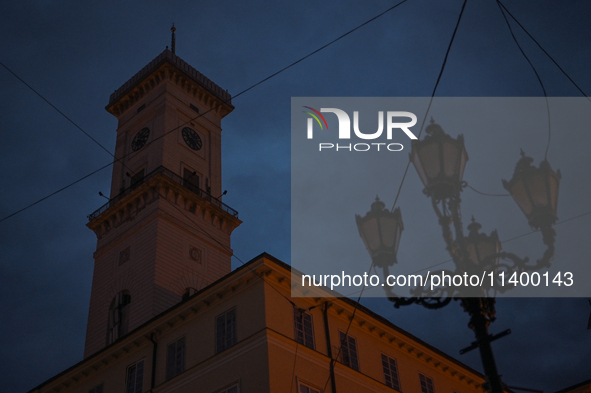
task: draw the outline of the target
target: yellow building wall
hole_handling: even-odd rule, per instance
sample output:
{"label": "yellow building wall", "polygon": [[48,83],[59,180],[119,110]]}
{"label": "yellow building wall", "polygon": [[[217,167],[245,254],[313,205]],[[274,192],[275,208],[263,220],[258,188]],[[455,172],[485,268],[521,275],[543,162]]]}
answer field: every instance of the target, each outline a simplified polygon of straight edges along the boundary
{"label": "yellow building wall", "polygon": [[[483,378],[440,352],[418,343],[415,338],[402,332],[383,320],[365,312],[363,308],[357,310],[351,323],[354,307],[353,303],[337,298],[290,298],[290,286],[284,284],[291,280],[268,275],[265,291],[265,303],[267,327],[269,331],[269,350],[271,385],[271,392],[297,391],[297,380],[304,381],[307,385],[321,389],[325,387],[327,392],[331,391],[328,350],[323,312],[325,305],[329,305],[327,313],[332,357],[338,359],[341,331],[356,339],[359,368],[359,372],[339,362],[334,363],[337,393],[378,392],[392,392],[396,390],[386,386],[381,357],[382,353],[396,360],[401,391],[405,393],[421,393],[419,373],[433,380],[435,393],[483,392],[482,386]],[[306,310],[312,316],[315,346],[314,350],[294,342],[294,307],[290,301],[297,307]]]}
{"label": "yellow building wall", "polygon": [[[338,360],[339,332],[349,330],[349,335],[356,339],[359,370],[354,370],[337,361],[333,364],[337,393],[395,392],[385,385],[381,359],[383,353],[396,360],[401,390],[405,393],[421,393],[419,372],[432,379],[435,393],[454,393],[483,392],[481,376],[450,357],[425,344],[360,306],[352,317],[355,304],[349,300],[334,298],[290,298],[290,272],[284,265],[264,257],[241,268],[142,326],[108,347],[42,385],[30,393],[84,393],[104,382],[104,393],[126,393],[126,367],[140,360],[144,359],[143,393],[151,389],[153,338],[157,343],[155,386],[152,393],[180,392],[185,393],[215,393],[238,382],[240,393],[299,393],[299,384],[303,383],[318,391],[331,392],[330,367],[324,317],[324,307],[328,304],[327,314],[332,357]],[[235,307],[236,311],[237,344],[215,354],[215,317]],[[313,318],[315,348],[309,348],[295,341],[294,318],[294,306],[307,310]],[[167,345],[185,336],[185,371],[167,381],[166,376]]]}

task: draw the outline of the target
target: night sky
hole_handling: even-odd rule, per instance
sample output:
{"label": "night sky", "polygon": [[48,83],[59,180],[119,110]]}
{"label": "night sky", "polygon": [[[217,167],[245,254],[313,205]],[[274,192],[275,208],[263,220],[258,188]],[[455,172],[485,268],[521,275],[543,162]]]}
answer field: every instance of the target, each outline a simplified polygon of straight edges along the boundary
{"label": "night sky", "polygon": [[[0,3],[0,61],[111,152],[115,143],[116,119],[104,110],[110,94],[170,45],[170,24],[177,26],[176,54],[234,96],[394,5],[399,1],[256,2],[120,1],[90,2],[25,1]],[[223,120],[223,189],[229,190],[223,201],[240,212],[243,223],[231,236],[235,255],[244,263],[264,251],[290,263],[290,97],[348,97],[431,96],[463,1],[410,0],[310,57],[233,100],[236,110]],[[82,359],[96,238],[86,226],[87,216],[107,201],[97,193],[109,194],[111,166],[0,223],[0,393],[25,392]],[[113,158],[4,68],[0,66],[0,181],[1,187],[0,220],[111,162]],[[553,391],[590,379],[591,331],[586,330],[590,307],[587,299],[541,299],[498,299],[493,334],[509,328],[514,333],[493,343],[498,368],[506,385]],[[436,95],[469,97],[542,96],[540,83],[513,41],[495,0],[468,1]],[[563,1],[505,0],[504,4],[585,93],[591,92],[590,1]],[[510,179],[521,147],[538,162],[543,158],[548,131],[542,127],[510,139],[479,134],[479,130],[452,130],[443,126],[452,136],[463,132],[470,157],[465,179],[477,189],[490,193],[504,193],[499,179]],[[473,342],[467,316],[456,303],[435,312],[415,306],[396,310],[384,299],[362,299],[362,303],[427,342],[481,371],[478,352],[460,356],[458,350]],[[591,165],[587,153],[591,140],[588,129],[554,130],[547,160],[562,172],[558,214],[562,221],[591,211]],[[414,250],[431,249],[439,255],[434,263],[448,259],[430,203],[422,194],[412,167],[400,196],[406,225],[400,257],[411,264]],[[486,233],[497,227],[502,241],[531,231],[512,200],[483,196],[468,189],[463,192],[465,215],[476,214]],[[515,34],[540,75],[549,96],[581,97],[581,93],[513,22]],[[589,263],[590,214],[557,225],[557,257]],[[504,243],[504,250],[516,246],[520,253],[536,258],[544,251],[538,234],[531,234],[522,242]],[[400,174],[384,189],[367,191],[391,203],[405,167],[400,166]],[[373,198],[368,198],[367,206],[352,213],[364,214]],[[234,269],[242,264],[234,258]],[[576,278],[588,283],[591,277]]]}

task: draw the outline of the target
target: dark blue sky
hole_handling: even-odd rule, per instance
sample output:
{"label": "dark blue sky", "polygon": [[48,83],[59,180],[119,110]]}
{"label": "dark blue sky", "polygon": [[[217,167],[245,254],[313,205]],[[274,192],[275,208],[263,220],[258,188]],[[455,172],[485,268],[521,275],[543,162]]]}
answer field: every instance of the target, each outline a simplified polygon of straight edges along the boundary
{"label": "dark blue sky", "polygon": [[[108,149],[114,151],[116,119],[104,110],[110,94],[170,44],[170,23],[177,26],[177,55],[234,95],[392,6],[397,1],[250,2],[121,2],[25,1],[0,4],[0,61],[13,70]],[[235,110],[223,122],[223,188],[229,190],[223,201],[239,211],[243,224],[233,233],[234,254],[245,262],[264,251],[290,263],[290,97],[302,96],[429,96],[432,92],[462,1],[408,0],[405,4],[234,100]],[[86,226],[87,216],[106,201],[97,192],[109,193],[111,171],[110,167],[0,224],[0,393],[24,392],[82,359],[96,237]],[[0,182],[3,192],[0,219],[112,161],[110,156],[0,66]],[[585,330],[590,308],[586,299],[500,299],[493,333],[510,327],[514,333],[493,344],[499,369],[507,385],[555,391],[589,378],[591,359],[591,331]],[[531,69],[516,47],[494,0],[468,2],[437,96],[541,96],[541,89]],[[586,93],[591,91],[591,32],[588,25],[591,3],[583,1],[504,0],[507,7]],[[458,351],[474,340],[466,316],[456,303],[435,312],[414,307],[395,311],[384,299],[365,299],[361,302],[429,343],[459,358]],[[586,147],[590,142],[588,129],[556,130],[548,157],[553,166],[564,170],[558,217],[566,219],[591,210]],[[509,178],[522,147],[538,161],[543,158],[546,136],[543,130],[487,146],[476,130],[464,130],[471,164],[489,168],[485,175],[467,171],[469,183],[486,192],[502,192],[499,178]],[[517,35],[552,96],[580,96],[578,91],[520,30]],[[557,226],[557,246],[566,258],[589,259],[590,215]],[[487,232],[498,226],[502,240],[530,230],[516,208],[494,212],[499,222],[482,222]],[[403,258],[412,260],[412,248],[432,247],[440,250],[441,260],[447,259],[440,236],[428,236],[410,226],[402,237],[408,246]],[[436,226],[436,220],[419,189],[405,185],[400,200],[407,212],[425,211],[425,220]],[[487,209],[492,199],[467,191],[462,195],[468,209]],[[520,248],[534,258],[542,252],[538,237]],[[460,360],[481,371],[477,352],[461,356]],[[405,215],[405,224],[412,222],[414,214]],[[380,195],[391,202],[395,195]]]}

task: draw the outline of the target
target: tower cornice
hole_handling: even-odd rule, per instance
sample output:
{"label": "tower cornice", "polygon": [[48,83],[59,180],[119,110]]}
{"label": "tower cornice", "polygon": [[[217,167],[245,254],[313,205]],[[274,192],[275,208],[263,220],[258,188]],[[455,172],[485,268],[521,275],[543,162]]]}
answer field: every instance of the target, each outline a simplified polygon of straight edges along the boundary
{"label": "tower cornice", "polygon": [[90,215],[88,226],[100,239],[112,230],[127,222],[134,220],[139,213],[152,203],[158,200],[165,200],[194,217],[198,217],[229,235],[241,222],[238,218],[238,212],[226,205],[218,199],[201,190],[185,187],[182,183],[182,179],[164,167],[160,167],[149,175],[143,183],[133,189],[127,190]]}
{"label": "tower cornice", "polygon": [[164,81],[167,80],[173,83],[215,113],[223,117],[230,113],[234,108],[231,102],[231,95],[225,90],[213,82],[172,52],[167,49],[158,56],[110,95],[109,103],[105,108],[108,112],[118,117]]}

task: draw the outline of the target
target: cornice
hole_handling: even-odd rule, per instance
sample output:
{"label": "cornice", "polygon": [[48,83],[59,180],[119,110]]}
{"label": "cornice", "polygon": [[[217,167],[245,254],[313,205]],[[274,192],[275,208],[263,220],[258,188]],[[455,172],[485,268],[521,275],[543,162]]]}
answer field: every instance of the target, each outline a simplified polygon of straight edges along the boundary
{"label": "cornice", "polygon": [[127,222],[134,221],[140,212],[155,202],[161,200],[166,201],[192,216],[206,222],[216,228],[229,234],[240,224],[240,220],[204,198],[198,195],[161,173],[157,173],[135,189],[115,203],[91,221],[87,225],[100,239],[116,228]]}
{"label": "cornice", "polygon": [[132,106],[165,81],[172,83],[214,113],[222,117],[230,113],[234,108],[231,103],[231,97],[229,93],[221,88],[183,60],[166,50],[156,58],[113,93],[105,109],[116,117],[120,116]]}

